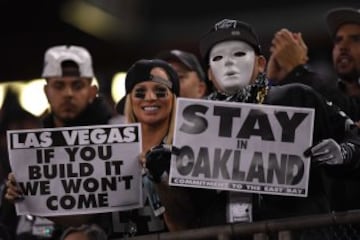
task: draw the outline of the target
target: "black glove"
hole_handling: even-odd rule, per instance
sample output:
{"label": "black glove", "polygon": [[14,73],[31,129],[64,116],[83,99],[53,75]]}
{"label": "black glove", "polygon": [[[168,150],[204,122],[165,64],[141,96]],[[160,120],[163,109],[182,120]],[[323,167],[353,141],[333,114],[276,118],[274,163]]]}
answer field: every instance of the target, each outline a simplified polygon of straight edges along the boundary
{"label": "black glove", "polygon": [[152,148],[147,152],[145,156],[146,160],[146,167],[148,170],[149,175],[150,179],[151,179],[156,182],[161,182],[161,177],[165,172],[168,173],[170,169],[170,164],[172,151],[172,147],[168,145],[164,145],[162,144]]}

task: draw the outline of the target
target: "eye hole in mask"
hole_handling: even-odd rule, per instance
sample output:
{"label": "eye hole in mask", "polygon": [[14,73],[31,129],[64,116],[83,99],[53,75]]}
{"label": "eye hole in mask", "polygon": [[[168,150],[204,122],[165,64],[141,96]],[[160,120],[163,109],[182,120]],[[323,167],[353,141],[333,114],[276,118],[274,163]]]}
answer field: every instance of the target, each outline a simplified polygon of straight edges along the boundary
{"label": "eye hole in mask", "polygon": [[[153,90],[149,90],[152,91],[153,91],[157,99],[162,98],[164,98],[168,96],[168,92],[166,88],[164,87],[158,87]],[[146,95],[146,93],[148,90],[144,88],[137,88],[139,89],[135,89],[135,94],[133,95],[137,98],[141,99],[145,99]]]}

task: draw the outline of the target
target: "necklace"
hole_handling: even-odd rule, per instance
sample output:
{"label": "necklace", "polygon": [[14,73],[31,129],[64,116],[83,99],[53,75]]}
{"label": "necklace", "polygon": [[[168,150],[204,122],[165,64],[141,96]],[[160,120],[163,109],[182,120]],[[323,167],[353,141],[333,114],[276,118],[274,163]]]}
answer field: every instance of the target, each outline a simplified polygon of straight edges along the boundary
{"label": "necklace", "polygon": [[231,95],[227,95],[226,93],[222,93],[215,91],[208,96],[207,99],[224,101],[237,102],[255,103],[262,104],[265,100],[267,95],[270,87],[269,82],[264,73],[259,73],[258,77],[256,79],[254,84],[250,85],[247,86],[241,89],[236,93]]}

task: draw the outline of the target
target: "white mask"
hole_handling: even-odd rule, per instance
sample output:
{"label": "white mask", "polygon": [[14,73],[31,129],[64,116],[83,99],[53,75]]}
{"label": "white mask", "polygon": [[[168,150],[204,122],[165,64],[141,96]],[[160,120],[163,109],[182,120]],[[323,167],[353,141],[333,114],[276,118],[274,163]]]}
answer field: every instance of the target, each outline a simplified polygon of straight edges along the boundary
{"label": "white mask", "polygon": [[215,45],[211,50],[209,56],[209,63],[216,82],[216,85],[221,89],[217,89],[223,92],[232,94],[250,84],[255,62],[255,52],[253,48],[248,44],[246,42],[240,41],[229,40],[229,41],[222,42]]}

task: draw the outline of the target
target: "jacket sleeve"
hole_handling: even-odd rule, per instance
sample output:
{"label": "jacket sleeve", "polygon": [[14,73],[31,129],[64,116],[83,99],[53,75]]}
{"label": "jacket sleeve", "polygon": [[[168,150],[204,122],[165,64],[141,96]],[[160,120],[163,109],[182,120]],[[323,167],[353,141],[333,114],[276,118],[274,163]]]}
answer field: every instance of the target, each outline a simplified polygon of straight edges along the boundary
{"label": "jacket sleeve", "polygon": [[299,65],[292,70],[285,78],[285,79],[278,84],[283,85],[293,83],[301,83],[307,85],[311,87],[332,103],[337,106],[343,111],[352,119],[356,121],[360,120],[360,97],[356,96],[348,96],[340,90],[335,80],[329,79],[325,79],[320,75],[313,71],[306,65]]}

